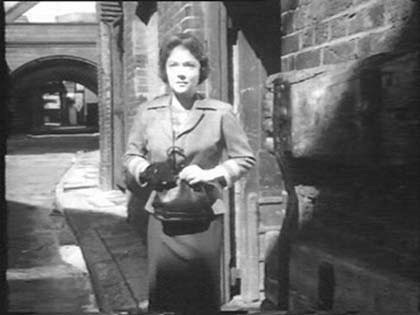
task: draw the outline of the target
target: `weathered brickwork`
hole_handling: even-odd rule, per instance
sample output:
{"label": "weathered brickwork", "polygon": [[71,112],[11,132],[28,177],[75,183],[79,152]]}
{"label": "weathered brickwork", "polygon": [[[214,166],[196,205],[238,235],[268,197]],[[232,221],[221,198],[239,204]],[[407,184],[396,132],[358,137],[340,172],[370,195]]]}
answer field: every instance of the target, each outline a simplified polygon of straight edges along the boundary
{"label": "weathered brickwork", "polygon": [[160,41],[171,34],[182,32],[188,32],[197,35],[199,38],[204,39],[204,19],[203,4],[199,2],[176,1],[172,3],[164,2],[159,3],[159,15],[162,22],[159,25],[159,39]]}
{"label": "weathered brickwork", "polygon": [[98,59],[96,43],[98,34],[98,27],[96,23],[88,24],[56,24],[53,29],[49,24],[40,24],[15,23],[8,24],[5,30],[6,44],[6,56],[8,65],[11,71],[13,71],[29,62],[43,57],[47,57],[55,55],[61,55],[76,56],[96,63]]}
{"label": "weathered brickwork", "polygon": [[125,82],[128,82],[125,86],[125,98],[126,134],[128,134],[132,124],[132,120],[137,111],[139,105],[146,100],[147,92],[147,84],[140,84],[139,81],[146,78],[146,74],[145,70],[147,62],[147,56],[142,48],[141,42],[144,36],[143,31],[144,26],[135,13],[137,2],[123,2],[124,8],[124,40],[124,58]]}
{"label": "weathered brickwork", "polygon": [[[363,314],[368,310],[377,314],[391,314],[395,313],[414,314],[418,311],[418,293],[415,275],[418,264],[418,227],[409,222],[419,222],[418,209],[420,202],[415,192],[419,187],[419,181],[409,174],[418,174],[417,162],[420,157],[416,136],[419,132],[420,110],[418,105],[419,89],[420,8],[418,3],[410,1],[343,0],[330,1],[301,0],[297,1],[282,1],[282,72],[267,81],[267,99],[272,98],[273,80],[278,77],[291,83],[289,102],[291,109],[288,116],[292,119],[290,151],[295,160],[291,171],[298,201],[297,220],[298,241],[293,245],[290,260],[290,308],[314,306],[342,312],[354,311]],[[268,149],[273,150],[273,123],[264,122],[263,127],[267,136],[265,142]],[[267,108],[264,112],[268,121],[272,116],[272,110]],[[276,301],[277,296],[269,293],[269,297]],[[266,270],[277,270],[273,265]],[[275,284],[268,282],[274,291]],[[400,276],[397,281],[392,275]],[[396,299],[386,299],[387,295]]]}
{"label": "weathered brickwork", "polygon": [[[414,41],[410,44],[407,38],[413,38],[418,30],[417,17],[411,13],[416,10],[416,3],[408,1],[386,1],[366,0],[362,1],[340,0],[332,1],[323,0],[319,1],[282,1],[282,61],[286,59],[284,71],[297,70],[353,60],[360,60],[374,54],[388,52],[402,42],[411,46],[419,44]],[[314,51],[321,51],[321,57],[319,62],[307,62],[302,57],[294,63],[288,61],[293,56],[306,52],[308,57],[313,59]],[[407,20],[411,21],[407,27]]]}

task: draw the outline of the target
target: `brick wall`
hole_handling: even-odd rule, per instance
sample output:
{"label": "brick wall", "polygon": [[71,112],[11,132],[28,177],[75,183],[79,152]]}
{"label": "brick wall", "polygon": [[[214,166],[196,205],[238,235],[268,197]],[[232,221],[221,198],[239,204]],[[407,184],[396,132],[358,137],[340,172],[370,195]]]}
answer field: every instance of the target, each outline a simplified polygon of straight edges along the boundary
{"label": "brick wall", "polygon": [[[28,89],[28,86],[41,82],[49,77],[54,76],[50,73],[54,72],[59,75],[65,72],[68,78],[83,80],[88,77],[82,74],[84,70],[79,70],[73,65],[66,67],[68,59],[72,60],[76,59],[85,61],[96,64],[98,59],[96,46],[98,27],[97,23],[83,24],[47,24],[9,23],[6,27],[5,32],[6,54],[5,56],[10,70],[17,81],[13,86],[18,89]],[[31,127],[31,112],[27,102],[23,101],[27,93],[18,93],[18,97],[14,96],[10,99],[9,109],[13,114],[9,125],[13,128],[10,132],[27,132]],[[47,70],[52,66],[48,64],[54,58],[58,61],[62,60],[61,65],[57,62],[54,70]],[[92,82],[89,87],[95,86],[96,91],[96,82],[90,78],[86,80]],[[42,69],[36,67],[42,64],[45,66]]]}
{"label": "brick wall", "polygon": [[[148,100],[147,67],[147,53],[144,44],[147,27],[135,14],[137,2],[123,2],[124,16],[124,71],[125,93],[124,98],[125,107],[124,111],[125,119],[125,135],[128,136],[135,115],[143,103]],[[128,219],[133,226],[145,237],[147,224],[147,215],[143,209],[147,196],[140,198],[140,194],[133,194],[127,190],[128,208]]]}
{"label": "brick wall", "polygon": [[68,24],[54,24],[53,28],[50,24],[14,24],[8,24],[5,29],[6,43],[6,58],[11,71],[15,70],[26,63],[42,57],[57,55],[67,55],[84,58],[95,63],[97,62],[97,51],[96,46],[98,26],[97,23],[93,24],[70,25]]}
{"label": "brick wall", "polygon": [[35,49],[33,45],[21,45],[18,47],[12,47],[10,46],[6,47],[7,55],[7,60],[10,61],[10,68],[12,71],[17,69],[17,68],[37,59],[45,57],[65,55],[79,57],[95,63],[97,62],[97,53],[96,42],[91,44],[82,45],[79,47],[70,47],[67,45],[58,45],[54,47],[46,46],[48,47],[36,47]]}
{"label": "brick wall", "polygon": [[282,42],[282,71],[298,70],[356,60],[360,60],[375,54],[387,52],[419,45],[418,41],[410,40],[417,38],[417,31],[418,17],[414,13],[417,9],[417,4],[412,1],[387,1],[367,0],[303,1],[286,0],[281,2],[282,6],[282,29],[283,33]]}
{"label": "brick wall", "polygon": [[145,69],[146,67],[147,57],[142,44],[145,34],[145,26],[135,14],[137,3],[135,2],[123,2],[124,10],[124,79],[126,83],[125,88],[125,102],[126,130],[128,132],[131,126],[133,116],[135,115],[140,104],[147,100],[147,86]]}
{"label": "brick wall", "polygon": [[165,86],[158,76],[158,56],[159,42],[168,35],[177,32],[187,31],[198,32],[201,24],[197,22],[199,10],[196,3],[178,2],[158,2],[158,12],[153,15],[146,26],[136,15],[135,10],[138,4],[135,2],[124,2],[124,23],[125,27],[124,31],[125,43],[124,61],[126,73],[125,78],[128,85],[127,88],[126,98],[128,122],[127,127],[129,129],[131,125],[131,120],[137,109],[140,104],[157,96],[165,93]]}
{"label": "brick wall", "polygon": [[161,22],[159,25],[159,40],[163,39],[171,34],[182,32],[188,32],[194,34],[204,40],[204,13],[202,9],[202,3],[198,2],[177,1],[172,3],[164,2],[159,2],[159,13]]}
{"label": "brick wall", "polygon": [[[290,83],[290,87],[282,101],[274,106],[290,106],[284,112],[291,120],[289,152],[293,155],[291,173],[298,204],[296,216],[298,236],[291,250],[290,263],[290,308],[294,309],[311,307],[333,309],[340,312],[353,311],[359,313],[391,314],[395,313],[416,314],[418,306],[418,293],[414,275],[419,262],[414,243],[419,242],[418,227],[409,222],[419,222],[418,209],[420,202],[415,192],[419,187],[417,162],[420,156],[415,135],[419,133],[420,109],[418,105],[419,96],[419,4],[412,1],[360,1],[352,0],[330,1],[282,1],[282,73],[272,76],[267,82],[267,91],[273,90],[272,81],[279,78]],[[264,126],[268,136],[265,141],[268,148],[273,149],[271,109],[268,104]],[[268,92],[266,98],[274,97],[272,92]],[[277,270],[274,261],[270,268]],[[396,238],[403,241],[395,243]]]}

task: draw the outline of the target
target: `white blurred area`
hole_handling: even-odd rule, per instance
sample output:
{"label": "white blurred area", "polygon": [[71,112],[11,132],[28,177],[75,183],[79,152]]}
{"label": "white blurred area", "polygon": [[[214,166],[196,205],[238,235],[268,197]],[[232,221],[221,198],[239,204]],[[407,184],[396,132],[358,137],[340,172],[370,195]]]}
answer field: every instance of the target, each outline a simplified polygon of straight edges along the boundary
{"label": "white blurred area", "polygon": [[[63,23],[86,22],[96,22],[96,5],[94,1],[40,1],[21,16],[16,22],[43,23]],[[4,1],[4,7],[6,12],[13,7],[23,1]]]}
{"label": "white blurred area", "polygon": [[60,246],[59,250],[61,258],[63,261],[69,264],[83,272],[87,274],[88,272],[86,264],[81,250],[79,246],[73,245],[62,245],[64,246]]}

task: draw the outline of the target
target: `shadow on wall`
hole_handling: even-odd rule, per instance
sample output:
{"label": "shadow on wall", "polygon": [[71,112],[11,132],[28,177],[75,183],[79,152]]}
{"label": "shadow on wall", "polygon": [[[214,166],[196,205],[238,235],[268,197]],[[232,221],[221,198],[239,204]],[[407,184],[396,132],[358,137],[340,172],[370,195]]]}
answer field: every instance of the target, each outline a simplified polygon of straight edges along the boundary
{"label": "shadow on wall", "polygon": [[[276,13],[281,11],[279,1],[275,0],[269,0],[261,3],[257,13],[255,3],[251,1],[245,2],[223,1],[226,8],[228,15],[232,20],[232,27],[236,30],[241,30],[263,65],[268,74],[277,73],[280,69],[280,61],[279,54],[281,50],[280,45],[281,32],[279,27],[280,23],[280,16]],[[257,25],[265,26],[263,27],[254,27]]]}
{"label": "shadow on wall", "polygon": [[[375,47],[367,46],[364,51],[366,55],[340,66],[310,69],[304,72],[281,73],[270,78],[274,88],[273,129],[266,130],[268,136],[274,138],[274,152],[282,170],[289,199],[284,223],[275,249],[267,255],[266,262],[279,264],[275,268],[279,281],[279,289],[275,308],[292,309],[311,306],[319,309],[350,310],[364,312],[370,308],[381,314],[403,313],[418,314],[418,290],[412,290],[412,283],[419,283],[419,234],[420,228],[419,169],[420,149],[418,139],[420,120],[420,5],[416,1],[402,28],[395,26],[389,30],[386,38],[374,38]],[[384,280],[378,280],[378,275],[384,275]]]}

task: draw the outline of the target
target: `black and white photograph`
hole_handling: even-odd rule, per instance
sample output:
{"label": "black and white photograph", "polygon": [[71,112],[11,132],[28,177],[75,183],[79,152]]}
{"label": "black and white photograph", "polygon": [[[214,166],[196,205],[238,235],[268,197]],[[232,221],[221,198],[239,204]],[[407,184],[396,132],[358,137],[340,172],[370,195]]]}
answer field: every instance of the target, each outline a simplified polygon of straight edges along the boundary
{"label": "black and white photograph", "polygon": [[258,0],[240,1],[2,1],[0,8],[1,28],[1,186],[1,314],[71,315],[420,315],[420,0]]}

